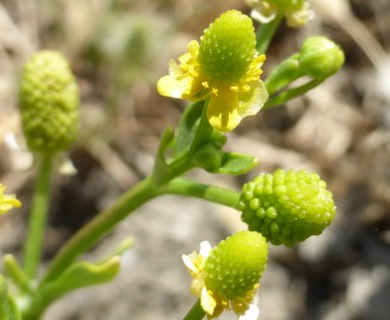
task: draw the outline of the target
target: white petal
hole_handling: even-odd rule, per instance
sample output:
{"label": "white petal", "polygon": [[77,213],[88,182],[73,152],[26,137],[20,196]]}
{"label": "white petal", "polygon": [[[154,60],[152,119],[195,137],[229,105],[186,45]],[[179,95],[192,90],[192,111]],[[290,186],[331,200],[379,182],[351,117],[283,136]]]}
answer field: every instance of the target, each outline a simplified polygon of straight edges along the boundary
{"label": "white petal", "polygon": [[268,23],[273,20],[276,16],[276,11],[274,11],[268,16],[263,15],[260,11],[256,9],[252,9],[252,10],[250,14],[253,19],[260,22],[264,24]]}
{"label": "white petal", "polygon": [[259,316],[260,312],[260,311],[259,307],[255,304],[250,304],[246,312],[242,315],[240,315],[238,319],[241,320],[257,320]]}
{"label": "white petal", "polygon": [[182,260],[186,267],[191,271],[195,273],[197,272],[197,269],[193,262],[191,258],[191,255],[187,255],[183,254],[182,256]]}
{"label": "white petal", "polygon": [[209,242],[208,241],[204,241],[200,243],[200,250],[199,255],[205,260],[207,259],[212,249],[212,248]]}

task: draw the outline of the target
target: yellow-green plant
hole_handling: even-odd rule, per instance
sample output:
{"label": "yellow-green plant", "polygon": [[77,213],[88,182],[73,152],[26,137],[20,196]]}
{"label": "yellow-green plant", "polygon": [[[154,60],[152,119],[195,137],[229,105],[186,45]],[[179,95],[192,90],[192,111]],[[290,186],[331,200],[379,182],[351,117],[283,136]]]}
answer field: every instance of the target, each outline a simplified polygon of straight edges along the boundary
{"label": "yellow-green plant", "polygon": [[[132,240],[128,239],[108,258],[97,264],[78,260],[79,256],[88,250],[135,210],[150,200],[166,194],[198,198],[234,208],[240,213],[249,230],[234,234],[213,248],[206,242],[202,242],[200,251],[183,256],[183,262],[193,278],[190,289],[199,299],[183,318],[189,320],[218,317],[225,309],[232,309],[240,319],[256,319],[259,313],[256,303],[257,290],[267,259],[267,242],[291,246],[323,231],[331,222],[336,212],[333,198],[324,181],[316,174],[303,171],[277,171],[272,174],[261,173],[258,177],[244,185],[241,192],[195,181],[183,176],[197,167],[216,174],[243,175],[257,166],[257,159],[249,155],[223,150],[227,139],[226,132],[233,130],[248,116],[254,116],[263,109],[275,107],[314,88],[339,70],[345,58],[340,48],[330,40],[323,37],[312,37],[305,40],[300,51],[282,61],[262,80],[262,66],[265,62],[267,49],[280,22],[285,16],[288,25],[296,27],[305,24],[312,15],[306,1],[268,1],[246,1],[253,8],[252,16],[263,22],[256,31],[250,17],[236,10],[226,11],[206,28],[199,41],[193,40],[188,45],[188,52],[170,62],[168,75],[162,77],[157,84],[157,91],[164,96],[192,101],[184,110],[177,128],[168,127],[162,135],[151,174],[125,193],[113,204],[90,221],[68,240],[41,275],[38,275],[49,201],[50,175],[53,159],[59,152],[68,148],[76,137],[79,112],[79,95],[76,82],[65,59],[58,52],[40,51],[26,63],[22,76],[19,95],[22,124],[28,146],[38,159],[39,167],[23,261],[19,263],[14,256],[9,254],[4,257],[5,277],[0,276],[0,319],[39,319],[51,303],[72,290],[105,282],[114,278],[119,271],[121,253],[131,247]],[[4,187],[0,184],[0,214],[20,205],[14,196],[3,196]],[[9,281],[18,290],[9,292]],[[299,78],[307,79],[302,84],[294,85]]]}

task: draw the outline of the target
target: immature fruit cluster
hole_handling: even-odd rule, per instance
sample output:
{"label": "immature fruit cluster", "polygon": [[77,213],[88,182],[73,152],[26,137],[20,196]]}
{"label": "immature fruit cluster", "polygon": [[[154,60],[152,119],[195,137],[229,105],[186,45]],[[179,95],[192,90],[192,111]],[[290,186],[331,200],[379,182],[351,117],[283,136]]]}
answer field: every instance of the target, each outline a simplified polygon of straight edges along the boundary
{"label": "immature fruit cluster", "polygon": [[215,80],[225,82],[237,81],[247,70],[255,55],[255,48],[256,42],[254,29],[252,21],[249,17],[236,10],[230,10],[223,14],[218,18],[205,30],[200,44],[199,59],[203,72],[210,76],[211,80]]}
{"label": "immature fruit cluster", "polygon": [[258,283],[266,264],[268,249],[266,240],[259,232],[241,231],[220,242],[211,252],[205,263],[205,283],[207,288],[223,299],[228,300],[246,296],[247,292],[257,288]]}
{"label": "immature fruit cluster", "polygon": [[28,145],[31,150],[39,153],[54,153],[60,150],[67,149],[74,140],[77,132],[77,127],[79,116],[79,91],[74,77],[71,72],[67,61],[59,53],[51,51],[41,51],[34,55],[26,64],[23,71],[19,95],[22,124],[25,137]]}
{"label": "immature fruit cluster", "polygon": [[242,220],[247,223],[250,230],[255,230],[262,233],[270,242],[277,245],[282,244],[290,246],[296,243],[304,240],[311,235],[318,235],[330,224],[335,214],[335,207],[331,191],[326,190],[326,184],[317,174],[309,173],[305,171],[286,171],[278,170],[271,174],[262,174],[250,182],[244,185],[242,193],[240,205],[242,210]]}

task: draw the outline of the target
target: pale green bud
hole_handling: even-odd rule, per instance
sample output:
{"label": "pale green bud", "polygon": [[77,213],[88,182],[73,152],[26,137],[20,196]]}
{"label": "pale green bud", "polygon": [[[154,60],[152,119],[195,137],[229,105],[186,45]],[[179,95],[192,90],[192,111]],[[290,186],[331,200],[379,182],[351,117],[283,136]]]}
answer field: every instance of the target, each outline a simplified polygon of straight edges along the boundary
{"label": "pale green bud", "polygon": [[325,79],[336,73],[342,66],[344,62],[344,53],[337,44],[323,36],[314,36],[306,39],[303,44],[300,53],[300,60],[302,71],[316,79]]}

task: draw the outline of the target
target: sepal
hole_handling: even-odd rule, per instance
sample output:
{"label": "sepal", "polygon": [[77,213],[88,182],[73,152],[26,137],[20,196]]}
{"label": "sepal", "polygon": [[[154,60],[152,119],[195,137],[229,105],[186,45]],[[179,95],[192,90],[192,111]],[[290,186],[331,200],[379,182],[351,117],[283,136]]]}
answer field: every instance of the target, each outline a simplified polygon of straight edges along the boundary
{"label": "sepal", "polygon": [[214,172],[217,173],[224,174],[239,175],[244,174],[256,167],[258,163],[258,159],[255,157],[249,155],[231,152],[229,153],[224,153],[224,154],[221,166]]}
{"label": "sepal", "polygon": [[169,126],[162,135],[156,156],[154,165],[153,172],[154,183],[158,186],[164,183],[169,180],[172,174],[172,169],[169,165],[166,160],[165,154],[169,147],[171,147],[174,140],[174,132],[173,127]]}
{"label": "sepal", "polygon": [[182,115],[180,120],[176,139],[174,147],[173,146],[172,156],[175,157],[179,156],[185,152],[189,150],[191,145],[194,140],[195,134],[199,125],[203,110],[204,101],[190,104],[185,110]]}
{"label": "sepal", "polygon": [[299,54],[300,53],[296,53],[291,56],[283,61],[277,66],[275,67],[265,81],[266,88],[269,94],[271,95],[275,93],[279,90],[288,85],[303,75],[303,72],[300,67]]}

